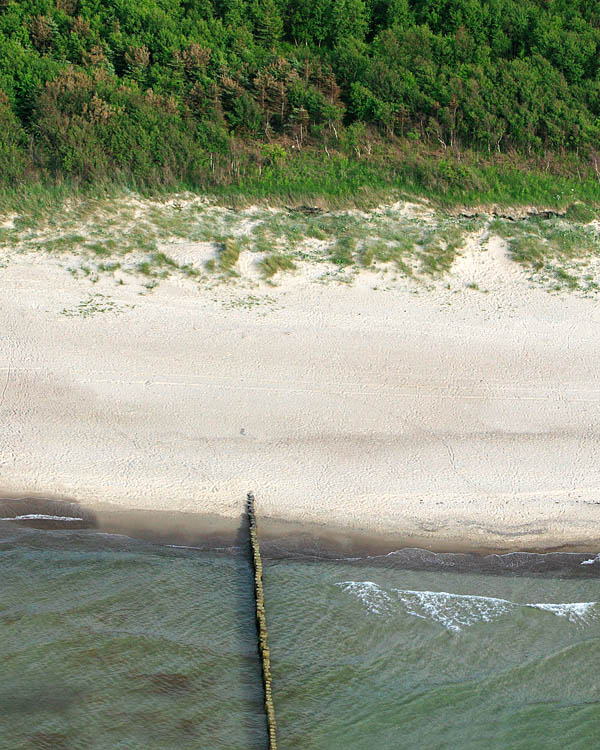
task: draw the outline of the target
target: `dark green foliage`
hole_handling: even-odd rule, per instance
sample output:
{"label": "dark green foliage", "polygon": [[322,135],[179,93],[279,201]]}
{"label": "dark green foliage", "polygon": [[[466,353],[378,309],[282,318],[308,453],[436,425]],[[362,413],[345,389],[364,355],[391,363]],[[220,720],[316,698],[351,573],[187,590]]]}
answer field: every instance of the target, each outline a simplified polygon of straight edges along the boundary
{"label": "dark green foliage", "polygon": [[120,86],[114,78],[101,71],[90,74],[70,67],[44,86],[35,105],[35,139],[37,160],[41,167],[51,173],[67,174],[87,179],[103,177],[114,170],[142,184],[152,184],[161,176],[172,182],[199,173],[206,158],[198,123],[195,132],[181,116],[175,101],[166,95],[155,95],[150,88],[144,93],[135,85]]}
{"label": "dark green foliage", "polygon": [[[298,154],[308,149],[329,156],[322,192],[331,192],[326,182],[352,174],[362,186],[367,171],[362,162],[374,162],[379,173],[387,155],[391,175],[376,182],[411,184],[438,194],[475,191],[494,193],[510,180],[505,166],[495,177],[459,155],[467,151],[486,155],[488,161],[507,155],[529,169],[542,167],[550,180],[569,163],[582,181],[598,174],[597,144],[600,138],[600,18],[593,3],[575,0],[226,0],[0,0],[0,181],[7,187],[22,179],[92,181],[116,179],[141,188],[180,185],[199,187],[226,185],[231,192],[245,183],[281,184],[283,169],[301,171],[309,161]],[[436,168],[410,154],[411,147],[419,154],[437,149]],[[265,140],[280,149],[284,156],[275,163],[260,146]],[[511,189],[512,199],[527,200],[514,182]]]}
{"label": "dark green foliage", "polygon": [[23,175],[27,165],[26,152],[27,141],[25,132],[10,106],[0,90],[0,174],[5,183],[12,184]]}

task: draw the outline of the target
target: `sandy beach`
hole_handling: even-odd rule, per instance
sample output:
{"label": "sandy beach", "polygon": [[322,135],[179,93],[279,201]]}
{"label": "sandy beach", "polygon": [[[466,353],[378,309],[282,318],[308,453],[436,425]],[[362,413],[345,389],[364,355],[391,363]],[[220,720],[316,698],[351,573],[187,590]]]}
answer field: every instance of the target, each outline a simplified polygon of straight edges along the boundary
{"label": "sandy beach", "polygon": [[[598,550],[600,540],[600,301],[564,292],[555,295],[530,283],[525,272],[508,258],[503,240],[484,236],[464,250],[447,277],[424,288],[406,280],[384,283],[375,272],[363,271],[350,283],[322,282],[309,263],[271,285],[252,273],[251,258],[241,257],[242,279],[205,288],[184,278],[168,278],[143,295],[138,281],[102,277],[93,284],[64,271],[69,262],[42,254],[14,254],[0,271],[0,489],[6,495],[35,494],[70,498],[86,506],[183,511],[239,518],[247,491],[254,490],[261,517],[373,535],[396,535],[406,542],[435,549],[538,550],[551,549]],[[169,254],[180,262],[199,262],[207,253],[203,243],[169,244]]]}

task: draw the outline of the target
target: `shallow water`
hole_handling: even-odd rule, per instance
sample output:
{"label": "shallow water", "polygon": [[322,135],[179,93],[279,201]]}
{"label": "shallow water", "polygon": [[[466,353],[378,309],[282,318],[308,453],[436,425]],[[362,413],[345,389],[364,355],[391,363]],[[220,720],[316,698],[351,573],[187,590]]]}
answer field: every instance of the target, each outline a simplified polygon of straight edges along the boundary
{"label": "shallow water", "polygon": [[[457,557],[407,554],[369,560],[265,559],[265,587],[280,748],[309,750],[423,747],[430,748],[592,748],[600,735],[600,606],[599,561],[582,566],[583,559],[565,560],[551,576],[545,557],[501,559],[495,569],[478,572],[474,561],[457,566]],[[256,652],[251,573],[245,554],[171,547],[88,531],[38,531],[0,522],[0,629],[4,675],[0,689],[0,746],[10,748],[266,748],[259,665]]]}
{"label": "shallow water", "polygon": [[600,736],[600,621],[598,580],[570,580],[414,570],[322,563],[317,565],[280,562],[267,570],[271,641],[278,716],[282,728],[281,748],[397,748],[401,747],[472,748],[595,747]]}
{"label": "shallow water", "polygon": [[259,666],[256,651],[250,567],[242,556],[204,554],[89,532],[46,532],[18,530],[0,543],[0,560],[3,582],[0,596],[3,678],[0,688],[0,746],[8,748],[161,748],[236,747],[263,748],[264,728]]}

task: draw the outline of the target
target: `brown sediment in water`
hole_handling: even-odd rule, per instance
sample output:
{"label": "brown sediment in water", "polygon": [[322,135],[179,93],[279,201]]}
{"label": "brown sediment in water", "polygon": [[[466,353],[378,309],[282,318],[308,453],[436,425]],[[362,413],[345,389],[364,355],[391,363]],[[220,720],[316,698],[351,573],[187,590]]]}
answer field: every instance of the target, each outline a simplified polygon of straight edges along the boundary
{"label": "brown sediment in water", "polygon": [[206,548],[234,543],[239,519],[210,514],[180,512],[139,510],[103,505],[92,507],[80,503],[70,498],[62,498],[39,494],[29,494],[18,497],[0,494],[0,518],[15,518],[15,523],[32,528],[55,530],[60,529],[70,530],[87,529],[110,534],[120,534],[157,543],[180,545],[201,545]]}

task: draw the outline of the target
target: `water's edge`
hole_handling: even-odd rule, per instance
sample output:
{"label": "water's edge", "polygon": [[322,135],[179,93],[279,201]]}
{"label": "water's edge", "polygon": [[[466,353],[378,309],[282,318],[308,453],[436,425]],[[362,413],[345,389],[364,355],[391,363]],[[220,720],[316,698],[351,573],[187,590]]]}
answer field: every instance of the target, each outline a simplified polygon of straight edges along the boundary
{"label": "water's edge", "polygon": [[[297,523],[261,516],[260,528],[262,553],[268,558],[291,558],[307,560],[339,559],[358,564],[362,561],[386,566],[420,569],[451,569],[458,572],[475,570],[494,572],[552,574],[560,573],[585,577],[600,577],[600,543],[592,548],[575,543],[558,547],[519,550],[462,544],[461,540],[434,545],[428,540],[389,534],[376,535],[358,530]],[[244,508],[241,504],[240,517],[225,517],[214,514],[140,510],[125,510],[112,506],[84,507],[77,502],[44,496],[29,495],[20,497],[0,496],[0,524],[15,525],[51,530],[91,530],[102,533],[123,535],[155,543],[206,550],[235,551]]]}

